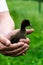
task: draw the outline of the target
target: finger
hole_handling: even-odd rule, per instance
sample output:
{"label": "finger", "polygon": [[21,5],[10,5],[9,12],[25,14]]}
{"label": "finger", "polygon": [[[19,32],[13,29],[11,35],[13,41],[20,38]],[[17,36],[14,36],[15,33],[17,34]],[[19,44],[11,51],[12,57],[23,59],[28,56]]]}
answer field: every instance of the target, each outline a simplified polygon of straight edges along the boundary
{"label": "finger", "polygon": [[[8,54],[2,54],[6,56],[17,57],[16,55],[12,54],[14,55]],[[19,55],[18,56],[24,56],[26,54],[24,53]]]}
{"label": "finger", "polygon": [[20,56],[21,55],[29,49],[27,48],[26,47],[23,51],[17,54],[16,55],[16,56]]}
{"label": "finger", "polygon": [[34,29],[27,29],[26,32],[26,34],[30,34],[35,31],[34,30]]}
{"label": "finger", "polygon": [[30,46],[28,44],[28,47],[24,48],[22,51],[15,55],[17,56],[21,55],[25,55],[26,51],[28,50]]}
{"label": "finger", "polygon": [[5,35],[0,35],[0,43],[1,41],[3,45],[9,46],[11,43],[6,37],[3,36]]}
{"label": "finger", "polygon": [[[23,56],[26,54],[24,52],[23,54],[17,55],[9,55],[12,57]],[[7,56],[9,56],[8,54]]]}
{"label": "finger", "polygon": [[9,51],[9,53],[17,53],[24,49],[25,48],[29,46],[26,44],[23,45],[23,46],[16,49],[12,51]]}
{"label": "finger", "polygon": [[[12,33],[11,35],[11,37],[13,33],[13,35],[20,31],[20,29],[15,29],[17,30],[14,30],[10,33]],[[27,29],[26,32],[28,34],[32,33],[34,30],[35,29]]]}
{"label": "finger", "polygon": [[[18,31],[19,33],[20,29],[15,29],[17,30],[14,30],[9,34],[10,36],[15,35]],[[26,34],[29,34],[33,32],[35,30],[33,29],[27,29],[26,32]]]}
{"label": "finger", "polygon": [[30,39],[26,38],[27,39],[22,39],[18,40],[21,42],[28,43],[26,44],[30,43]]}
{"label": "finger", "polygon": [[2,50],[7,46],[4,45],[0,42],[0,52],[4,51]]}
{"label": "finger", "polygon": [[10,44],[10,46],[5,48],[7,49],[6,50],[8,51],[16,49],[23,46],[24,44],[24,42],[20,42],[18,43]]}
{"label": "finger", "polygon": [[[27,29],[26,32],[28,34],[32,33],[34,30],[35,29]],[[20,29],[15,29],[17,30],[14,30],[11,32],[14,36],[14,32],[15,34],[20,31]]]}
{"label": "finger", "polygon": [[3,54],[13,55],[16,55],[20,52],[26,48],[28,48],[26,44],[20,48],[16,49],[12,51],[7,51]]}

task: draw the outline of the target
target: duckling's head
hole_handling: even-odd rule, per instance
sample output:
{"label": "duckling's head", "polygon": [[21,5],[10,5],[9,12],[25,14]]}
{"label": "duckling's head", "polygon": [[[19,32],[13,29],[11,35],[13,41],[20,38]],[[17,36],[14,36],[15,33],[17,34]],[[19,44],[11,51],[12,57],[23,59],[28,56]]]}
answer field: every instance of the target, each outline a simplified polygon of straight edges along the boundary
{"label": "duckling's head", "polygon": [[25,27],[30,26],[31,26],[30,21],[26,19],[24,19],[21,24],[21,29],[25,29]]}

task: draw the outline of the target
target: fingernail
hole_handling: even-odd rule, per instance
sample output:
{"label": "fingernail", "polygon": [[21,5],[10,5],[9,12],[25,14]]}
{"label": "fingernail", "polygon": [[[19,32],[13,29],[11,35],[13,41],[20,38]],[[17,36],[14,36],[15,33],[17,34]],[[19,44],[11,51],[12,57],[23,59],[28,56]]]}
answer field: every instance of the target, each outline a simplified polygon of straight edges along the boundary
{"label": "fingernail", "polygon": [[25,53],[22,54],[25,55]]}
{"label": "fingernail", "polygon": [[30,29],[33,31],[34,31],[34,29]]}

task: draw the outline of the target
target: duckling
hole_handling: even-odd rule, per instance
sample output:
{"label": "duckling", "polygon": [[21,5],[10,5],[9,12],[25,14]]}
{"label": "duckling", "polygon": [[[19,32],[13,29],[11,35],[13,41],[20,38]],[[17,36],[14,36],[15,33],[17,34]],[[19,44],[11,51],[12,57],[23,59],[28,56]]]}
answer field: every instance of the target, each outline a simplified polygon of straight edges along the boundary
{"label": "duckling", "polygon": [[26,39],[26,28],[27,26],[31,26],[30,21],[26,19],[24,19],[21,24],[21,26],[20,31],[15,34],[15,35],[10,38],[11,43],[16,43],[21,39]]}

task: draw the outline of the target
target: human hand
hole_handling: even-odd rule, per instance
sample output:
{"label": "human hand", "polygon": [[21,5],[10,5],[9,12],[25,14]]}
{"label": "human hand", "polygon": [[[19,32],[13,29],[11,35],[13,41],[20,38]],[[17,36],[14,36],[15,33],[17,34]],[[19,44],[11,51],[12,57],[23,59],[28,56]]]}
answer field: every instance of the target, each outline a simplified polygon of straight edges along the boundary
{"label": "human hand", "polygon": [[25,42],[19,42],[16,44],[17,43],[13,44],[12,44],[8,47],[3,46],[0,42],[1,46],[5,47],[2,49],[4,50],[1,49],[0,51],[3,55],[8,56],[14,56],[12,57],[16,56],[20,56],[24,54],[27,50],[29,47],[29,45],[25,44],[23,43]]}
{"label": "human hand", "polygon": [[0,53],[1,53],[7,56],[17,56],[23,54],[23,52],[24,52],[28,49],[28,45],[24,44],[24,42],[19,42],[16,44],[11,44],[9,40],[3,35],[0,35]]}
{"label": "human hand", "polygon": [[15,56],[22,55],[24,51],[25,52],[28,48],[28,45],[24,44],[24,42],[21,42],[23,41],[16,43],[18,44],[11,44],[11,43],[4,35],[0,34],[0,53],[1,53],[7,56]]}
{"label": "human hand", "polygon": [[[10,46],[7,46],[7,47],[3,45],[2,44],[1,42],[0,44],[1,48],[0,51],[1,53],[7,56],[18,56],[22,55],[26,52],[29,47],[28,43],[31,41],[27,38],[25,39],[20,39],[18,43],[16,44],[17,43],[13,44],[10,44]],[[31,30],[27,30],[26,33],[28,34],[33,32],[32,28]],[[17,30],[15,30],[15,32],[16,34]],[[14,34],[13,31],[12,34]],[[20,30],[18,30],[18,31],[19,31]]]}
{"label": "human hand", "polygon": [[[19,29],[18,29],[11,31],[7,36],[7,37],[9,40],[13,37],[14,37],[15,34],[19,32]],[[30,34],[35,30],[33,29],[27,29],[26,32],[26,34]],[[27,37],[26,41],[25,39],[21,39],[18,41],[22,42],[21,41],[29,43],[27,42],[31,42],[30,41]]]}
{"label": "human hand", "polygon": [[[27,37],[26,39],[20,39],[18,43],[16,44],[17,43],[13,44],[10,44],[12,45],[8,48],[7,46],[6,50],[8,51],[4,51],[3,55],[4,53],[4,55],[13,56],[18,56],[19,54],[19,56],[24,54],[27,50],[29,47],[28,43],[30,43],[30,41]],[[29,34],[33,32],[35,30],[31,29],[28,29],[30,30],[26,30],[26,34]],[[16,30],[11,33],[13,34],[10,34],[10,36],[13,35],[15,34],[13,33],[17,34],[15,33],[19,31],[20,30]],[[7,34],[7,36],[8,36],[8,35]],[[9,38],[10,38],[11,37],[9,37]]]}
{"label": "human hand", "polygon": [[[1,27],[0,26],[1,30],[5,36],[4,35],[4,39],[3,40],[3,36],[0,36],[1,37],[0,42],[0,53],[1,53],[7,56],[14,56],[23,55],[23,53],[25,53],[29,47],[28,43],[30,42],[29,39],[25,38],[27,39],[20,39],[18,43],[17,44],[15,43],[16,44],[11,44],[8,42],[9,37],[12,37],[10,35],[16,34],[16,32],[20,31],[18,30],[14,30],[14,32],[11,32],[13,33],[9,35],[8,33],[14,29],[14,25],[13,21],[9,15],[10,14],[6,12],[6,13],[3,14],[2,12],[3,15],[1,15],[2,19],[1,17],[1,25],[0,23]],[[26,33],[29,34],[33,32],[33,30],[27,30]],[[7,20],[7,24],[5,24],[6,22]],[[5,40],[7,39],[7,41]],[[4,17],[4,18],[3,19],[3,17]],[[5,30],[6,30],[6,31],[5,32]],[[7,36],[7,34],[8,34],[8,35]],[[9,39],[9,41],[10,41],[10,40]],[[8,37],[8,38],[7,38],[7,37]]]}

